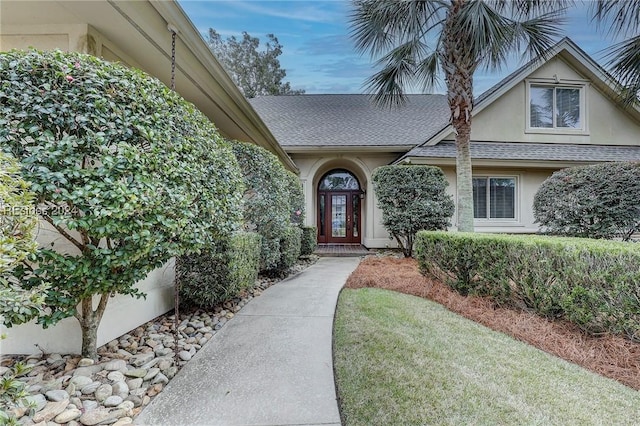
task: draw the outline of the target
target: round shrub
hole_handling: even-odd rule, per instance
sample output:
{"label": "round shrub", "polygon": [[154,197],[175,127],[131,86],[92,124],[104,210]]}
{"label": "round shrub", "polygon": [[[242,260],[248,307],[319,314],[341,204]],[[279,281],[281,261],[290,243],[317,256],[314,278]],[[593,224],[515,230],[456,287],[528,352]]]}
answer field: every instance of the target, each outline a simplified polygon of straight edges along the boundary
{"label": "round shrub", "polygon": [[627,241],[640,227],[640,162],[620,162],[567,168],[556,172],[541,185],[534,198],[534,217],[541,226],[543,232],[556,235],[595,238],[620,238]]}
{"label": "round shrub", "polygon": [[286,171],[275,155],[256,145],[244,142],[234,141],[232,145],[233,151],[241,168],[246,189],[244,195],[244,219],[248,230],[257,232],[263,237],[261,255],[261,271],[277,270],[281,255],[280,242],[290,222],[290,208],[288,182]]}
{"label": "round shrub", "polygon": [[383,225],[397,241],[405,256],[411,257],[416,233],[421,230],[442,230],[449,226],[451,217],[454,211],[454,204],[451,195],[446,194],[445,190],[448,184],[441,169],[437,167],[417,165],[392,165],[379,167],[374,171],[372,179],[379,206],[383,214]]}
{"label": "round shrub", "polygon": [[[140,296],[134,284],[171,257],[199,250],[227,236],[240,225],[242,182],[234,155],[209,120],[193,106],[159,81],[140,71],[78,53],[32,51],[0,53],[0,145],[20,160],[24,178],[30,182],[44,220],[61,234],[55,246],[39,251],[37,274],[53,283],[45,298],[51,311],[40,320],[46,325],[70,315],[77,316],[83,331],[83,355],[95,358],[95,340],[97,327],[109,297],[116,293]],[[92,308],[93,294],[102,295],[97,309]],[[38,280],[30,280],[25,286],[33,285]]]}

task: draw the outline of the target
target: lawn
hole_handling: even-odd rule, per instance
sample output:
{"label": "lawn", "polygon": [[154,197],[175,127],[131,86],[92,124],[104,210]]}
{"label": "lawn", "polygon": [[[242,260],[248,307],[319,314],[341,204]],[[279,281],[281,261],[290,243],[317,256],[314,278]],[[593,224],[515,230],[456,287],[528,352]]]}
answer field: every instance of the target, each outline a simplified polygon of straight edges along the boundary
{"label": "lawn", "polygon": [[451,312],[440,305],[422,298],[380,289],[343,289],[339,299],[334,330],[334,353],[337,385],[343,419],[346,425],[409,425],[432,424],[442,425],[527,424],[554,425],[617,424],[637,424],[640,413],[640,393],[613,380],[598,375]]}

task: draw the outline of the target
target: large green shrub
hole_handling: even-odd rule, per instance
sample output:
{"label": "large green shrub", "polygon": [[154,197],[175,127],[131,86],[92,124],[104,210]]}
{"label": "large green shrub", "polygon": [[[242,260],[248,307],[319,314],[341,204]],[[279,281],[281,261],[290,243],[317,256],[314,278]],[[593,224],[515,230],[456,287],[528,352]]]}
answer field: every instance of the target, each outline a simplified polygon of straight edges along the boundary
{"label": "large green shrub", "polygon": [[574,238],[434,232],[419,232],[416,244],[417,257],[424,272],[443,280],[464,294],[470,293],[491,296],[496,303],[533,310],[546,317],[566,319],[593,333],[609,332],[623,334],[636,340],[640,332],[640,295],[637,290],[640,279],[640,245],[631,243]]}
{"label": "large green shrub", "polygon": [[305,214],[305,202],[302,184],[298,176],[290,171],[286,170],[287,187],[289,204],[290,220],[291,224],[301,227],[304,222]]}
{"label": "large green shrub", "polygon": [[596,238],[611,238],[618,237],[628,241],[632,234],[640,230],[640,166],[639,162],[621,162],[568,168],[556,172],[541,185],[534,198],[534,217],[545,232],[557,235]]}
{"label": "large green shrub", "polygon": [[281,253],[280,242],[290,222],[290,213],[289,190],[287,185],[288,179],[286,171],[275,155],[256,145],[244,142],[234,141],[232,145],[233,151],[241,168],[246,189],[244,196],[244,219],[249,230],[254,231],[262,236],[261,265],[261,271],[277,270],[280,262]]}
{"label": "large green shrub", "polygon": [[258,233],[238,232],[228,240],[222,240],[215,246],[200,253],[181,256],[177,261],[176,274],[180,290],[180,297],[185,303],[203,308],[212,308],[220,303],[238,296],[242,291],[252,287],[257,279],[260,257],[261,237]]}
{"label": "large green shrub", "polygon": [[281,252],[280,261],[274,273],[284,274],[295,264],[301,253],[301,244],[302,230],[296,226],[289,226],[284,232],[280,241],[280,248]]}
{"label": "large green shrub", "polygon": [[[14,51],[0,54],[0,145],[21,161],[23,175],[36,195],[42,219],[58,231],[61,237],[53,246],[39,251],[37,278],[24,285],[28,288],[46,278],[52,284],[45,298],[50,312],[39,320],[46,326],[73,314],[80,322],[83,334],[83,356],[96,357],[96,331],[109,298],[116,293],[141,296],[134,284],[171,257],[197,251],[230,234],[240,224],[242,183],[237,163],[228,145],[205,116],[157,80],[140,71],[82,54],[60,52]],[[101,295],[96,309],[92,305],[93,295]]]}
{"label": "large green shrub", "polygon": [[316,250],[317,246],[317,228],[314,226],[306,226],[302,227],[301,248],[301,256],[308,256],[312,254]]}
{"label": "large green shrub", "polygon": [[46,284],[27,290],[21,287],[19,282],[14,275],[14,270],[21,265],[30,256],[34,254],[37,248],[34,231],[37,224],[37,216],[34,203],[34,194],[29,191],[29,185],[20,177],[20,167],[17,161],[7,154],[0,152],[0,325],[11,326],[29,321],[42,313]]}
{"label": "large green shrub", "polygon": [[436,230],[445,229],[450,223],[450,219],[454,211],[454,204],[451,195],[446,194],[445,190],[448,184],[441,169],[437,167],[409,165],[381,166],[374,171],[372,179],[379,207],[383,214],[382,220],[385,227],[396,240],[406,257],[411,257],[416,233],[420,230]]}

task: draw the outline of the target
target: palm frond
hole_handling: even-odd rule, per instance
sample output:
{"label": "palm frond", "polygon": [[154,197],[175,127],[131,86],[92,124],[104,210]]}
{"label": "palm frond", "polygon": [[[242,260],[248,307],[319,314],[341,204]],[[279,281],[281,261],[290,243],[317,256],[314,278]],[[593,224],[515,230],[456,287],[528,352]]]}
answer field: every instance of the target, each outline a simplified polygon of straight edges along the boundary
{"label": "palm frond", "polygon": [[438,51],[434,51],[429,54],[416,65],[415,74],[417,81],[421,81],[421,89],[423,93],[431,93],[439,83],[438,74],[440,60]]}
{"label": "palm frond", "polygon": [[621,94],[622,102],[627,105],[638,103],[638,95],[640,92],[640,36],[636,36],[612,46],[606,57],[608,61],[606,65],[610,68],[610,73],[615,80],[622,86]]}
{"label": "palm frond", "polygon": [[509,14],[515,21],[527,20],[539,15],[561,9],[565,10],[575,5],[575,0],[484,0],[488,3],[499,13],[504,14]]}
{"label": "palm frond", "polygon": [[600,25],[608,25],[608,29],[609,35],[619,33],[628,36],[635,35],[640,29],[640,0],[596,0],[591,3],[590,9],[594,20]]}
{"label": "palm frond", "polygon": [[521,42],[526,45],[523,56],[527,59],[538,57],[542,59],[547,59],[550,53],[550,49],[554,46],[557,40],[563,36],[562,26],[566,21],[564,14],[566,9],[560,9],[551,11],[525,21],[517,22],[514,26],[518,41],[517,49],[520,50]]}

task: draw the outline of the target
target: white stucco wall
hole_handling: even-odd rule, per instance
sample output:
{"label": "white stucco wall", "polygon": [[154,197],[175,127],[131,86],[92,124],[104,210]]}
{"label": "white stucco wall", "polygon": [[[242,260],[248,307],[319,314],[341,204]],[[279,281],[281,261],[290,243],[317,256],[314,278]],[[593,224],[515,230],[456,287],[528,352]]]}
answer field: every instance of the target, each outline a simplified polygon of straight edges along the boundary
{"label": "white stucco wall", "polygon": [[[174,262],[173,259],[162,267],[153,271],[135,286],[148,295],[145,299],[138,299],[128,296],[118,295],[110,299],[98,330],[98,347],[112,340],[173,308],[173,284],[175,275]],[[68,318],[61,321],[55,326],[45,329],[33,322],[7,329],[2,326],[2,332],[7,334],[7,339],[0,341],[0,354],[27,354],[39,352],[34,344],[38,344],[45,352],[68,353],[80,353],[81,347],[81,332],[79,322],[74,318]]]}

